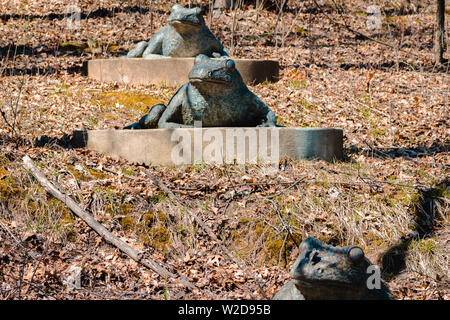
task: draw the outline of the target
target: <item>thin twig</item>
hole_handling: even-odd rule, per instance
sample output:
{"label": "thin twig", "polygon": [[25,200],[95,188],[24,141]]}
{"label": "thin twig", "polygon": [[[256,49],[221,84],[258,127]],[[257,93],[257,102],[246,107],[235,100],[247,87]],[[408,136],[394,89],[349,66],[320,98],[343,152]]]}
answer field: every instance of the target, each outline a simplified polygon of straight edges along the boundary
{"label": "thin twig", "polygon": [[[193,218],[196,223],[204,230],[213,241],[217,243],[226,256],[241,268],[245,272],[254,279],[259,288],[261,293],[265,299],[268,299],[261,284],[259,282],[259,278],[247,269],[232,253],[222,242],[215,234],[211,228],[207,226],[205,222],[195,214],[191,211],[188,215]],[[183,207],[187,207],[187,205],[180,200],[167,186],[148,171],[144,172],[151,178],[155,185],[159,186],[169,197],[171,199]]]}
{"label": "thin twig", "polygon": [[365,140],[363,142],[373,151],[371,152],[376,152],[381,155],[389,157],[391,159],[392,159],[395,157],[390,154],[386,152],[379,150],[378,149],[373,147]]}
{"label": "thin twig", "polygon": [[236,17],[237,9],[238,5],[235,5],[235,0],[231,0],[231,9],[233,12],[232,18],[231,35],[231,55],[234,56],[235,46],[235,35]]}
{"label": "thin twig", "polygon": [[[30,253],[23,244],[22,242],[17,239],[14,235],[4,224],[0,222],[0,227],[2,227],[11,237],[24,251],[26,255],[30,257],[34,260],[36,260],[36,256]],[[25,267],[28,261],[26,258],[22,263],[20,271],[20,276],[18,280],[15,282],[18,282],[17,288],[18,294],[18,299],[22,298],[21,297],[21,290],[23,283],[23,279]]]}
{"label": "thin twig", "polygon": [[292,188],[301,182],[304,181],[305,177],[303,177],[297,180],[288,187],[283,190],[282,190],[275,194],[270,196],[266,197],[268,199],[272,199],[280,195],[286,191]]}
{"label": "thin twig", "polygon": [[2,227],[11,237],[20,247],[24,250],[25,254],[34,260],[36,260],[36,257],[37,255],[33,253],[30,253],[20,240],[18,240],[10,230],[0,221],[0,227]]}
{"label": "thin twig", "polygon": [[292,240],[298,248],[299,244],[294,237],[290,226],[284,219],[279,209],[277,204],[272,200],[267,198],[268,197],[263,197],[265,200],[270,202],[276,211],[277,214],[282,224],[284,229],[287,230],[288,235],[290,236]]}

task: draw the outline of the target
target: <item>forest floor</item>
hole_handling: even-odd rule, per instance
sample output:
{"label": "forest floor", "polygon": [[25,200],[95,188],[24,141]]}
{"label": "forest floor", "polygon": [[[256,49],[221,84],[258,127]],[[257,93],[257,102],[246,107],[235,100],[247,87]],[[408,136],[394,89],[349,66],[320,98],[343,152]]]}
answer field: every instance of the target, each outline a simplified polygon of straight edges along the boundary
{"label": "forest floor", "polygon": [[[67,18],[67,3],[49,0],[31,1],[4,1],[0,14],[0,109],[0,299],[209,299],[204,290],[212,291],[219,299],[262,299],[273,296],[289,278],[289,269],[298,254],[296,247],[304,238],[311,236],[333,245],[342,246],[352,244],[360,246],[372,262],[380,266],[384,279],[397,299],[450,299],[449,264],[450,233],[448,215],[450,204],[449,174],[450,154],[449,78],[448,67],[435,65],[433,59],[434,1],[421,1],[422,7],[403,1],[381,1],[381,25],[372,29],[364,0],[346,1],[345,7],[334,7],[334,1],[297,1],[288,1],[280,17],[275,10],[247,8],[242,10],[217,12],[211,20],[208,12],[204,20],[234,58],[275,58],[281,65],[279,81],[249,86],[275,113],[282,125],[304,127],[338,127],[344,130],[344,160],[331,162],[284,159],[275,172],[265,165],[217,165],[203,164],[175,167],[145,167],[83,149],[72,149],[67,142],[74,129],[118,129],[137,120],[156,102],[167,103],[178,88],[169,86],[111,84],[92,80],[82,75],[82,63],[90,59],[118,57],[166,23],[173,1],[75,1],[81,10],[80,23]],[[161,278],[105,242],[61,202],[52,197],[24,168],[22,158],[29,155],[38,168],[52,181],[58,184],[110,231],[172,272],[183,275],[198,287],[189,291],[177,281]],[[81,267],[81,289],[70,288],[66,283],[73,267]],[[181,201],[175,202],[147,176],[149,171],[167,186]],[[214,241],[193,219],[194,214],[213,230],[220,242]],[[232,252],[235,262],[224,253],[223,246]],[[231,33],[234,13],[236,23],[234,40]],[[450,19],[447,13],[447,40]]]}

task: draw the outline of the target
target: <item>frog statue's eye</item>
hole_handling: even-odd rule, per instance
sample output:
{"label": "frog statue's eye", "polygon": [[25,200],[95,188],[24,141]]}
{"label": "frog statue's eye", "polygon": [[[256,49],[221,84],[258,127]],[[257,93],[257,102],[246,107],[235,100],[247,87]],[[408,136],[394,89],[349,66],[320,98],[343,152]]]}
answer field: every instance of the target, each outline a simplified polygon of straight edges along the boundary
{"label": "frog statue's eye", "polygon": [[226,62],[226,68],[231,71],[233,71],[235,68],[235,62],[233,60],[229,59]]}
{"label": "frog statue's eye", "polygon": [[364,257],[364,253],[362,249],[360,247],[354,246],[355,247],[351,247],[348,251],[347,254],[349,258],[352,262],[357,262],[355,263],[362,261],[362,260]]}
{"label": "frog statue's eye", "polygon": [[208,57],[203,54],[200,54],[196,56],[194,60],[194,64],[198,64],[199,63],[206,58]]}
{"label": "frog statue's eye", "polygon": [[205,14],[205,10],[202,6],[201,8],[196,8],[195,13],[198,15],[203,15]]}
{"label": "frog statue's eye", "polygon": [[171,10],[174,11],[178,10],[184,7],[180,6],[182,5],[176,4],[174,5],[173,5]]}

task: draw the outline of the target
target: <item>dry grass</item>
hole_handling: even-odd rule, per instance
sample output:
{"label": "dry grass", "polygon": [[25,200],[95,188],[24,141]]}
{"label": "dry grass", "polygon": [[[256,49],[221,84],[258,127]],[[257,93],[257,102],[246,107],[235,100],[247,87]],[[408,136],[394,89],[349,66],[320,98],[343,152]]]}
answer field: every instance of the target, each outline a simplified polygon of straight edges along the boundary
{"label": "dry grass", "polygon": [[[85,150],[67,149],[66,138],[73,130],[119,128],[137,120],[149,105],[161,101],[167,102],[176,91],[176,87],[132,86],[95,82],[76,73],[82,61],[98,55],[106,58],[120,54],[106,50],[100,54],[87,51],[61,49],[61,54],[53,54],[63,43],[86,40],[95,34],[95,40],[121,46],[126,51],[137,41],[148,37],[149,13],[119,12],[115,15],[85,19],[78,33],[67,33],[61,20],[16,18],[3,22],[2,47],[13,43],[29,47],[43,45],[45,55],[19,54],[3,62],[0,71],[27,70],[35,66],[54,68],[58,73],[44,75],[0,76],[0,99],[6,119],[14,128],[0,120],[0,221],[30,252],[36,252],[45,263],[35,264],[5,229],[0,228],[0,261],[7,255],[12,263],[0,266],[0,277],[9,289],[1,291],[1,298],[39,298],[165,298],[205,298],[200,291],[186,293],[176,284],[164,281],[130,261],[103,243],[59,202],[49,196],[21,166],[21,156],[28,154],[45,174],[60,185],[110,230],[140,250],[223,298],[262,298],[253,279],[227,258],[220,249],[192,219],[192,213],[201,217],[235,256],[263,280],[267,296],[271,296],[288,278],[287,271],[296,254],[296,244],[310,235],[335,245],[355,244],[362,247],[372,261],[384,266],[385,276],[395,295],[402,299],[448,299],[449,162],[448,74],[433,72],[429,47],[431,11],[427,10],[390,20],[390,28],[407,29],[404,41],[420,58],[403,53],[398,56],[385,46],[356,39],[346,31],[327,24],[324,17],[288,11],[280,21],[280,32],[286,35],[283,47],[274,47],[272,39],[262,31],[272,30],[275,13],[262,10],[256,23],[254,10],[243,11],[238,26],[236,55],[248,57],[278,57],[283,68],[280,81],[250,87],[278,116],[281,123],[291,126],[340,127],[344,129],[346,160],[334,163],[288,160],[280,170],[273,172],[265,165],[225,166],[205,165],[147,168]],[[79,264],[83,266],[83,290],[75,292],[66,289],[58,278],[67,267]],[[144,175],[149,169],[179,196],[184,206],[174,203]],[[214,19],[212,29],[228,47],[229,41],[229,13]],[[45,4],[41,9],[43,15],[64,10],[61,4]],[[27,8],[4,8],[4,13],[27,13],[37,9],[31,5]],[[167,14],[159,13],[154,15],[155,29],[164,23]],[[413,67],[396,68],[391,62],[397,59]],[[308,32],[293,33],[286,28],[303,26]],[[83,10],[95,12],[96,4],[83,4]],[[312,62],[309,44],[313,39],[316,51]],[[355,28],[365,23],[359,15],[353,22]],[[18,286],[22,265],[25,288]],[[401,10],[389,1],[385,10]],[[385,30],[380,36],[386,42],[391,34]],[[107,8],[123,5],[108,0]],[[432,199],[432,220],[428,208]],[[365,6],[358,1],[357,11]],[[163,4],[157,7],[167,13]]]}

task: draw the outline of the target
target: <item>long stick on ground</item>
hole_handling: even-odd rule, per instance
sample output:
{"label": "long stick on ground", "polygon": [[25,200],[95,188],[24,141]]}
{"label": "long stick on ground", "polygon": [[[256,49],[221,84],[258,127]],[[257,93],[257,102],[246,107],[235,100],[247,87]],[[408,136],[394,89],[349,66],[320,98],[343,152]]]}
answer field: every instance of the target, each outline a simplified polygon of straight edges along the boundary
{"label": "long stick on ground", "polygon": [[[143,254],[134,249],[107,230],[102,224],[95,220],[93,216],[81,208],[69,195],[65,194],[59,190],[46,178],[44,174],[37,169],[29,157],[25,156],[23,160],[24,165],[45,189],[48,192],[68,206],[73,213],[83,220],[106,241],[119,249],[126,254],[132,259],[150,269],[166,279],[177,279],[187,287],[194,290],[196,286],[182,276],[172,273],[153,260],[149,258],[143,258]],[[214,298],[217,297],[212,293],[206,290],[206,294]]]}

